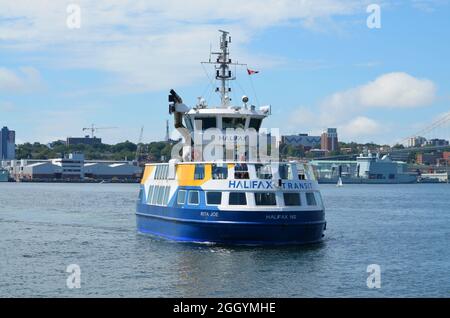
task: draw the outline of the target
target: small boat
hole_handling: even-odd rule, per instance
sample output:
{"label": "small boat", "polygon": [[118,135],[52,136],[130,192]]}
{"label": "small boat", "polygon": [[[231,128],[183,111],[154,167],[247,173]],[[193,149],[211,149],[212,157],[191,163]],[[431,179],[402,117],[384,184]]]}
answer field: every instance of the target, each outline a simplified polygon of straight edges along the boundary
{"label": "small boat", "polygon": [[343,185],[343,183],[341,178],[340,176],[336,185],[338,187],[342,187]]}

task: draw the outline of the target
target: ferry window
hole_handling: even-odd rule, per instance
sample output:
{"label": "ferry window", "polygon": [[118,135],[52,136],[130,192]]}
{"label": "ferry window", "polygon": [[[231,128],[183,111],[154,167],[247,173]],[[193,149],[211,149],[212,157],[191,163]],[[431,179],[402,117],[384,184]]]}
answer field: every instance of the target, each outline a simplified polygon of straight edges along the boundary
{"label": "ferry window", "polygon": [[267,193],[256,192],[255,195],[255,203],[256,205],[265,206],[276,205],[276,200],[275,193],[271,192]]}
{"label": "ferry window", "polygon": [[224,117],[222,120],[222,129],[226,129],[231,128],[235,129],[239,128],[244,129],[245,127],[245,123],[246,119],[244,118],[230,118]]}
{"label": "ferry window", "polygon": [[201,117],[195,119],[197,129],[200,129],[200,125],[201,123],[201,128],[202,130],[206,130],[212,128],[217,128],[216,121],[216,117]]}
{"label": "ferry window", "polygon": [[249,124],[249,128],[252,128],[256,130],[257,131],[259,131],[262,121],[261,119],[251,118]]}
{"label": "ferry window", "polygon": [[177,196],[177,204],[182,205],[185,203],[186,197],[186,191],[184,190],[179,190]]}
{"label": "ferry window", "polygon": [[314,193],[306,193],[306,197],[307,205],[312,206],[317,205],[316,199],[315,198]]}
{"label": "ferry window", "polygon": [[285,205],[288,206],[299,206],[301,205],[300,194],[298,193],[283,193]]}
{"label": "ferry window", "polygon": [[212,164],[212,178],[215,179],[227,179],[228,177],[228,168],[226,164]]}
{"label": "ferry window", "polygon": [[229,197],[229,205],[246,205],[247,203],[246,196],[245,192],[230,192]]}
{"label": "ferry window", "polygon": [[206,198],[207,204],[212,205],[220,205],[221,203],[222,193],[220,192],[207,192],[206,194]]}
{"label": "ferry window", "polygon": [[192,122],[190,118],[185,116],[184,119],[187,129],[191,131],[193,130],[193,127]]}
{"label": "ferry window", "polygon": [[165,189],[163,204],[166,205],[168,204],[169,195],[170,191],[170,187],[168,186],[166,186]]}
{"label": "ferry window", "polygon": [[235,179],[249,179],[248,167],[246,163],[242,164],[239,163],[235,165]]}
{"label": "ferry window", "polygon": [[271,165],[269,164],[255,164],[255,166],[257,178],[262,179],[272,179],[272,174]]}
{"label": "ferry window", "polygon": [[199,204],[199,192],[197,191],[189,191],[188,203],[191,204]]}
{"label": "ferry window", "polygon": [[153,194],[154,186],[150,186],[149,188],[149,192],[147,200],[148,203],[151,203],[152,196]]}
{"label": "ferry window", "polygon": [[285,164],[280,164],[279,167],[279,174],[281,179],[288,180],[293,180],[292,167],[291,165]]}
{"label": "ferry window", "polygon": [[159,193],[160,188],[159,186],[155,186],[154,191],[152,198],[152,203],[153,205],[157,204],[157,200]]}
{"label": "ferry window", "polygon": [[161,186],[158,193],[158,198],[157,203],[158,205],[162,205],[163,203],[164,194],[165,190],[165,187]]}
{"label": "ferry window", "polygon": [[204,179],[205,173],[205,168],[204,164],[197,164],[196,166],[195,164],[194,179],[196,180],[200,180]]}

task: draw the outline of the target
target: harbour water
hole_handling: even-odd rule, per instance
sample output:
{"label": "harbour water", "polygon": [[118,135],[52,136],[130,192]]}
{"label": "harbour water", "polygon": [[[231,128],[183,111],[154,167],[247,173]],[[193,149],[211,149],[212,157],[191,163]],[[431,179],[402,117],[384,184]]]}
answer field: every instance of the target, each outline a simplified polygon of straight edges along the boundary
{"label": "harbour water", "polygon": [[[320,185],[326,208],[327,229],[324,242],[313,246],[269,247],[236,247],[172,243],[137,234],[134,215],[138,184],[58,184],[0,183],[0,297],[170,297],[415,297],[450,297],[450,184],[372,185],[348,185],[338,188],[334,185]],[[369,275],[366,271],[369,264],[379,264],[381,269],[381,289],[369,289],[365,283]],[[68,289],[66,267],[71,264],[78,264],[81,270],[81,289]]]}

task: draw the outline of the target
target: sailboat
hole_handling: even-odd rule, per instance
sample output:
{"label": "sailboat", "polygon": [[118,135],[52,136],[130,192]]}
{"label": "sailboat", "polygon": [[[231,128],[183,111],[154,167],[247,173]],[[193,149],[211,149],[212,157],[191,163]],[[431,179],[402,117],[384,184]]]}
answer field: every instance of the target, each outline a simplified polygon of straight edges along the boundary
{"label": "sailboat", "polygon": [[343,183],[341,178],[340,176],[336,185],[338,187],[342,187],[343,185]]}

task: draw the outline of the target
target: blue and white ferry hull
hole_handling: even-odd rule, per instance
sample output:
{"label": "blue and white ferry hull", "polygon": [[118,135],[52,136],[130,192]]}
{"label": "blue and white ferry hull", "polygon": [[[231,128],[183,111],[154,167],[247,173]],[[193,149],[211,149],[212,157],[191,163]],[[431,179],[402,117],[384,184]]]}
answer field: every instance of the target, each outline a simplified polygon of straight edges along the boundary
{"label": "blue and white ferry hull", "polygon": [[[323,211],[297,211],[280,213],[276,211],[253,212],[245,211],[232,211],[216,212],[191,209],[154,207],[138,203],[137,212],[137,228],[140,233],[154,235],[171,240],[187,242],[257,245],[278,244],[297,244],[316,243],[322,240],[326,224]],[[200,216],[210,214],[216,216]]]}

